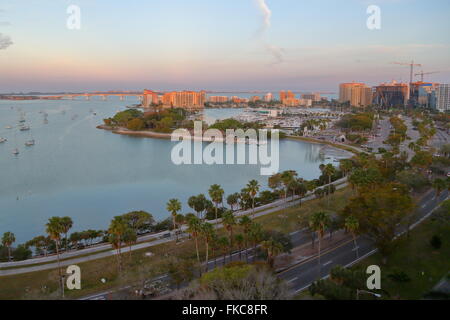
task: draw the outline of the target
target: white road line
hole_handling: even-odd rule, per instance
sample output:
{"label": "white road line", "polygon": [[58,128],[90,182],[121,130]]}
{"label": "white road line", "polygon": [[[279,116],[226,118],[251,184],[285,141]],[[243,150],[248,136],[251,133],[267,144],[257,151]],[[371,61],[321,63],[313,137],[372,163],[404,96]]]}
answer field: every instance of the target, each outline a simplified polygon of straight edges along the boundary
{"label": "white road line", "polygon": [[322,265],[325,266],[326,266],[334,262],[331,260]]}
{"label": "white road line", "polygon": [[286,282],[289,283],[290,283],[298,279],[298,277],[296,277],[292,279],[288,281]]}

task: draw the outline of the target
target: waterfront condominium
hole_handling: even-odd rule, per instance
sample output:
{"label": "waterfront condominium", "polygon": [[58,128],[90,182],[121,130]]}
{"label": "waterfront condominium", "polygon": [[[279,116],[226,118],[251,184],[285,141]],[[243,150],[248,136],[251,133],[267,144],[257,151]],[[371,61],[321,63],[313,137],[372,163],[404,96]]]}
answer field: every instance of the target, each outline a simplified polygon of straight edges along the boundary
{"label": "waterfront condominium", "polygon": [[364,107],[372,104],[372,97],[373,99],[372,89],[363,83],[357,83],[354,82],[350,83],[344,83],[340,84],[339,91],[339,102],[344,103],[348,102],[351,106],[358,107]]}
{"label": "waterfront condominium", "polygon": [[197,92],[193,91],[180,91],[166,92],[161,96],[154,92],[150,90],[145,90],[143,100],[143,106],[148,107],[152,104],[161,104],[166,107],[174,107],[190,109],[198,109],[203,108],[206,101],[206,92],[204,91]]}

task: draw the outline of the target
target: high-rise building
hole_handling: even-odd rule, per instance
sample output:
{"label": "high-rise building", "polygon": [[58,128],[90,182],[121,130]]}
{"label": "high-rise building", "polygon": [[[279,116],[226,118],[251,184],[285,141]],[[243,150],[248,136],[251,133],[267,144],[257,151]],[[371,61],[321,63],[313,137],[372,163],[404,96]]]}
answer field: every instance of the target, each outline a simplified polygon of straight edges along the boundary
{"label": "high-rise building", "polygon": [[210,102],[215,103],[224,103],[229,101],[229,98],[226,96],[210,96],[209,99]]}
{"label": "high-rise building", "polygon": [[178,92],[170,92],[164,93],[162,100],[163,106],[167,106],[192,109],[190,108],[203,108],[206,101],[206,92],[204,91],[197,92],[193,91],[182,91]]}
{"label": "high-rise building", "polygon": [[264,97],[264,101],[269,102],[271,102],[273,99],[273,94],[271,93],[267,93]]}
{"label": "high-rise building", "polygon": [[409,97],[409,85],[404,83],[398,83],[394,81],[391,83],[384,83],[379,85],[375,87],[374,98],[374,102],[381,107],[387,108],[392,107],[397,107],[404,106],[407,104]]}
{"label": "high-rise building", "polygon": [[352,83],[341,83],[339,87],[339,102],[342,103],[350,102],[351,101],[352,89],[354,87],[360,86],[364,86],[364,84],[362,83],[350,82]]}
{"label": "high-rise building", "polygon": [[372,104],[373,97],[372,93],[372,89],[370,87],[363,85],[359,85],[357,86],[353,86],[351,90],[351,97],[350,104],[351,106],[360,107],[365,107]]}
{"label": "high-rise building", "polygon": [[151,90],[144,90],[143,95],[143,99],[142,106],[145,108],[149,108],[151,104],[158,104],[159,102],[158,94],[155,92]]}
{"label": "high-rise building", "polygon": [[364,107],[372,104],[372,89],[363,83],[359,83],[353,82],[351,83],[344,83],[340,84],[339,91],[339,102],[344,103],[350,103],[351,106],[358,107]]}
{"label": "high-rise building", "polygon": [[302,94],[302,99],[312,100],[314,102],[319,102],[321,101],[321,97],[320,93],[308,93],[306,94]]}
{"label": "high-rise building", "polygon": [[439,111],[442,112],[450,111],[450,84],[441,84],[437,87],[436,92],[436,106]]}
{"label": "high-rise building", "polygon": [[280,100],[283,105],[291,106],[295,106],[298,105],[298,99],[296,99],[295,94],[290,90],[286,91],[280,91]]}

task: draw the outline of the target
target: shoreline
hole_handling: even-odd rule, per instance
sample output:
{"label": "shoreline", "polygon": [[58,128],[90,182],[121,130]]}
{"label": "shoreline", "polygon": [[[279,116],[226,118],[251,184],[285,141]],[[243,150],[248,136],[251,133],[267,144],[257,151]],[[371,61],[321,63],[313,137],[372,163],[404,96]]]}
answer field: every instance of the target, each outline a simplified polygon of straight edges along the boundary
{"label": "shoreline", "polygon": [[[133,131],[123,128],[112,128],[104,125],[100,125],[96,127],[103,130],[110,131],[115,134],[133,136],[147,138],[153,138],[167,140],[171,140],[171,133],[161,133],[150,131]],[[350,146],[338,144],[309,137],[293,136],[287,134],[286,139],[295,140],[299,141],[312,143],[319,144],[324,146],[324,148],[329,147],[333,148],[340,152],[344,151],[353,154],[358,154],[360,151]],[[205,142],[226,142],[222,139],[218,140],[204,139],[206,138],[199,139],[191,136],[184,136],[185,139],[195,140]],[[347,158],[351,158],[351,154],[344,156]]]}

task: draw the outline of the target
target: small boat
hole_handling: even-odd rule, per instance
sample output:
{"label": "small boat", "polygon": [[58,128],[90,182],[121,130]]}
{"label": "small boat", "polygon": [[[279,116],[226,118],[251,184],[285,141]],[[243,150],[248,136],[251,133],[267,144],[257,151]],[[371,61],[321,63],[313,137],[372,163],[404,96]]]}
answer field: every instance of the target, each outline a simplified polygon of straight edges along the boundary
{"label": "small boat", "polygon": [[7,141],[7,139],[5,138],[1,138],[0,136],[0,143],[3,143]]}
{"label": "small boat", "polygon": [[12,129],[12,126],[5,126],[5,129]]}
{"label": "small boat", "polygon": [[30,127],[28,126],[22,126],[20,129],[20,131],[26,131],[30,130]]}
{"label": "small boat", "polygon": [[25,141],[25,146],[34,146],[35,144],[35,140],[30,140],[26,142]]}
{"label": "small boat", "polygon": [[17,148],[13,150],[13,154],[16,155],[20,154],[19,153],[19,151]]}

